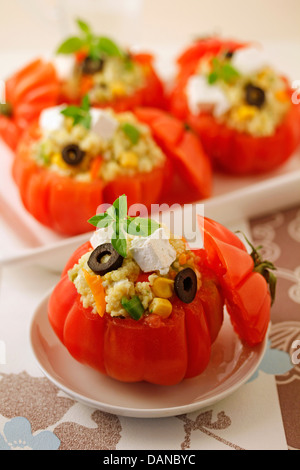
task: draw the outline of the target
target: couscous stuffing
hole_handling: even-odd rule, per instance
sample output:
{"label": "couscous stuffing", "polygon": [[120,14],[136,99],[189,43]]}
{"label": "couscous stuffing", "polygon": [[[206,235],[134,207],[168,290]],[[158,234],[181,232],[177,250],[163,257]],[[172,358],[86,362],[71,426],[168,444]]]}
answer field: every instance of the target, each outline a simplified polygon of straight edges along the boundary
{"label": "couscous stuffing", "polygon": [[[80,181],[90,181],[99,177],[105,182],[113,181],[120,176],[132,176],[138,173],[150,173],[154,168],[163,166],[166,158],[163,152],[153,139],[149,127],[139,122],[132,112],[115,113],[111,110],[105,110],[106,115],[116,122],[116,128],[111,138],[103,138],[91,129],[86,127],[80,123],[74,124],[72,117],[64,117],[62,127],[44,133],[40,139],[33,146],[32,154],[38,165],[45,167],[64,176],[68,176]],[[63,158],[62,153],[64,148],[71,144],[76,145],[84,155],[81,161],[77,165],[68,164]],[[134,132],[131,136],[128,129]]]}
{"label": "couscous stuffing", "polygon": [[273,68],[267,65],[257,70],[246,73],[240,73],[232,64],[232,55],[223,54],[217,57],[208,56],[200,61],[198,67],[194,76],[205,77],[209,85],[223,94],[227,103],[223,112],[217,113],[216,119],[221,123],[225,124],[229,127],[248,134],[258,137],[273,135],[277,127],[281,124],[290,108],[291,104],[290,98],[288,94],[286,82]]}
{"label": "couscous stuffing", "polygon": [[[201,273],[196,269],[197,261],[195,253],[189,251],[184,240],[180,238],[170,238],[169,242],[176,251],[176,258],[169,268],[169,272],[164,276],[161,276],[159,272],[148,273],[147,280],[142,279],[143,273],[139,266],[132,257],[130,250],[132,239],[128,237],[127,242],[128,250],[128,254],[119,268],[111,271],[100,277],[105,291],[106,313],[114,317],[128,317],[130,313],[122,306],[122,299],[127,298],[133,298],[137,296],[144,310],[144,314],[155,313],[164,316],[164,312],[169,312],[167,316],[172,312],[172,305],[170,301],[174,295],[174,279],[177,274],[188,267],[193,269],[197,277],[197,290],[201,285]],[[95,277],[95,273],[89,268],[88,263],[92,249],[81,257],[79,261],[68,273],[70,279],[74,284],[80,296],[84,308],[91,308],[93,313],[97,314],[97,308],[95,299],[84,274],[86,270]],[[102,263],[107,262],[107,257],[103,257]]]}

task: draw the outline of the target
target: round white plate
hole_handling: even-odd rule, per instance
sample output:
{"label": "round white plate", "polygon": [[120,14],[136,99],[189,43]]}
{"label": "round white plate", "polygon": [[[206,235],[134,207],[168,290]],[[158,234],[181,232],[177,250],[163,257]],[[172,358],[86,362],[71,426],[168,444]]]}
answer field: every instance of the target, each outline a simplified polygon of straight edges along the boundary
{"label": "round white plate", "polygon": [[258,367],[266,350],[267,339],[257,347],[251,348],[241,342],[234,332],[227,314],[225,314],[225,320],[216,342],[212,347],[211,360],[205,372],[199,376],[191,379],[186,379],[177,385],[171,386],[161,386],[145,383],[122,383],[105,376],[73,359],[54,333],[48,320],[47,312],[48,296],[46,296],[36,310],[31,324],[30,337],[32,349],[40,367],[46,377],[60,389],[75,400],[94,408],[121,416],[144,418],[165,417],[178,415],[191,412],[210,405],[224,398],[236,390],[249,379]]}

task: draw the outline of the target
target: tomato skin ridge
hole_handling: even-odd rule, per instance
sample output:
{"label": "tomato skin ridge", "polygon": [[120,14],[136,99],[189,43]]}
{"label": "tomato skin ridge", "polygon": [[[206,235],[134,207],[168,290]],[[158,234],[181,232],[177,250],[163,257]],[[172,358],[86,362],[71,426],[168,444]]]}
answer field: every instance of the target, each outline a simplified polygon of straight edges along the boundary
{"label": "tomato skin ridge", "polygon": [[39,116],[42,110],[47,107],[56,106],[59,95],[59,82],[56,71],[52,63],[46,62],[38,58],[29,63],[9,77],[5,82],[6,94],[6,100],[12,107],[13,112],[11,117],[4,120],[0,114],[0,136],[10,149],[15,152],[24,133],[28,128]]}

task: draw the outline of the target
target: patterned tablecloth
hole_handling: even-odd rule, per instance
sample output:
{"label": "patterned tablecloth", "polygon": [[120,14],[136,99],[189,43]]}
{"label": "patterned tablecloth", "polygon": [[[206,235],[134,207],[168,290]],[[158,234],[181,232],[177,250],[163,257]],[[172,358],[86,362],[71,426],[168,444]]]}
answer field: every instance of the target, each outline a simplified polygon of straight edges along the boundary
{"label": "patterned tablecloth", "polygon": [[249,222],[254,245],[263,245],[266,257],[276,264],[278,277],[277,298],[272,311],[272,323],[267,351],[256,374],[231,395],[212,406],[185,415],[163,418],[132,418],[114,415],[77,403],[61,391],[41,373],[32,354],[29,342],[29,324],[34,310],[42,297],[58,281],[58,274],[34,265],[21,268],[6,268],[2,270],[0,306],[0,449],[64,449],[141,450],[252,449],[300,449],[300,224],[300,207],[295,207]]}

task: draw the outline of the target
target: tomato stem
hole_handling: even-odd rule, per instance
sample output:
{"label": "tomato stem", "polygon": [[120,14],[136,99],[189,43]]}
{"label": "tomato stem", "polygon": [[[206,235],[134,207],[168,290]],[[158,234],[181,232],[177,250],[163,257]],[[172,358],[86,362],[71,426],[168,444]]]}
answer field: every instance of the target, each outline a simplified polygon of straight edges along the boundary
{"label": "tomato stem", "polygon": [[237,233],[242,233],[246,241],[252,250],[250,254],[254,262],[254,271],[257,272],[263,276],[268,284],[271,298],[271,305],[273,305],[275,299],[277,279],[273,272],[277,269],[272,262],[268,261],[269,260],[264,260],[259,252],[263,247],[263,246],[254,247],[254,246],[248,239],[243,232],[237,230]]}
{"label": "tomato stem", "polygon": [[0,103],[0,115],[4,115],[4,116],[8,117],[12,116],[12,107],[10,103]]}

